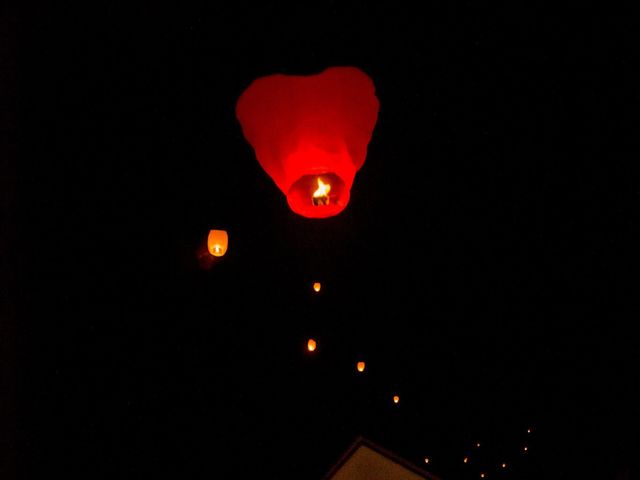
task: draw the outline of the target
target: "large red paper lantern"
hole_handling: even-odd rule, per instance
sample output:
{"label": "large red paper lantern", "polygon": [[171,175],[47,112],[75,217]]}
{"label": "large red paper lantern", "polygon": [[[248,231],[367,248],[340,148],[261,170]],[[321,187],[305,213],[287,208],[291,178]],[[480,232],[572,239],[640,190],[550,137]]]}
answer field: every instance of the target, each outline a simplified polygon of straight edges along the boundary
{"label": "large red paper lantern", "polygon": [[277,74],[255,79],[237,101],[236,113],[245,137],[254,149],[258,162],[286,196],[290,208],[296,213],[308,218],[326,218],[340,213],[348,204],[351,189],[356,173],[363,165],[379,109],[379,105],[372,80],[356,67],[331,67],[318,74],[303,76]]}

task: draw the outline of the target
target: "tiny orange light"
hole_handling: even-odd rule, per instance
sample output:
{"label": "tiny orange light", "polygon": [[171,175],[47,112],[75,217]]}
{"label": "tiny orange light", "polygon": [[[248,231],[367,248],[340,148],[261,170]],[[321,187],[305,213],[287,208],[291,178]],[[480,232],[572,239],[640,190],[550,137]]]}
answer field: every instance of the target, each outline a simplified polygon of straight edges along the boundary
{"label": "tiny orange light", "polygon": [[365,363],[364,361],[361,361],[357,362],[357,368],[358,372],[363,372],[365,369]]}
{"label": "tiny orange light", "polygon": [[468,457],[464,457],[463,462],[463,463],[467,464],[465,463],[468,463]]}
{"label": "tiny orange light", "polygon": [[532,433],[530,432],[532,431],[530,427],[528,430],[527,428],[527,433]]}
{"label": "tiny orange light", "polygon": [[502,465],[502,468],[506,468],[507,464],[506,466],[506,463],[502,463],[501,467]]}
{"label": "tiny orange light", "polygon": [[308,351],[312,352],[316,350],[316,345],[317,347],[316,341],[313,339],[309,339],[307,345],[307,347]]}
{"label": "tiny orange light", "polygon": [[399,403],[400,397],[397,395],[396,394],[393,398],[393,402],[396,404]]}
{"label": "tiny orange light", "polygon": [[485,478],[486,477],[485,473],[481,473],[480,476],[481,478]]}
{"label": "tiny orange light", "polygon": [[209,253],[213,256],[219,257],[224,256],[227,250],[228,246],[228,233],[224,230],[210,230],[208,237],[207,244],[208,249]]}
{"label": "tiny orange light", "polygon": [[424,461],[427,465],[430,461],[431,460],[427,457],[425,457]]}
{"label": "tiny orange light", "polygon": [[315,282],[313,285],[313,289],[315,292],[319,292],[321,289],[321,283],[319,282]]}
{"label": "tiny orange light", "polygon": [[528,451],[528,447],[526,445],[523,450],[525,451],[523,452],[527,452]]}
{"label": "tiny orange light", "polygon": [[476,442],[476,447],[478,447],[478,449],[481,445],[482,444],[478,442],[477,444]]}

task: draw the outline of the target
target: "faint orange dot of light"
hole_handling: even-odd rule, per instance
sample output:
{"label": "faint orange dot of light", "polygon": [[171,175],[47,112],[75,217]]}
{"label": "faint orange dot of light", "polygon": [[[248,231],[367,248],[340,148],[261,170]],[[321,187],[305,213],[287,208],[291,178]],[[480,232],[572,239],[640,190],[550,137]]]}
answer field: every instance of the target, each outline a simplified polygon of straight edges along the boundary
{"label": "faint orange dot of light", "polygon": [[317,347],[316,341],[313,339],[309,339],[307,343],[307,347],[308,351],[312,352],[316,350],[316,345]]}
{"label": "faint orange dot of light", "polygon": [[507,464],[506,466],[506,463],[502,463],[501,467],[502,465],[502,468],[506,468]]}
{"label": "faint orange dot of light", "polygon": [[481,445],[482,444],[478,442],[477,444],[476,442],[476,447],[478,447],[478,449]]}
{"label": "faint orange dot of light", "polygon": [[528,451],[528,447],[526,445],[523,450],[526,452]]}
{"label": "faint orange dot of light", "polygon": [[357,368],[358,372],[363,372],[365,369],[365,363],[364,361],[361,361],[357,362]]}
{"label": "faint orange dot of light", "polygon": [[319,282],[314,282],[313,285],[313,289],[315,292],[319,292],[321,289],[321,283]]}
{"label": "faint orange dot of light", "polygon": [[485,473],[481,473],[480,476],[481,478],[485,478],[486,477]]}
{"label": "faint orange dot of light", "polygon": [[221,230],[213,229],[209,231],[207,241],[207,245],[209,253],[213,256],[218,257],[224,256],[227,250],[228,246],[228,234],[226,230]]}
{"label": "faint orange dot of light", "polygon": [[431,460],[427,457],[425,457],[424,461],[427,465],[430,461]]}
{"label": "faint orange dot of light", "polygon": [[396,394],[393,398],[393,402],[397,404],[398,402],[399,404],[400,397],[397,395]]}
{"label": "faint orange dot of light", "polygon": [[465,463],[468,463],[468,457],[464,457],[463,462],[463,463],[467,464]]}
{"label": "faint orange dot of light", "polygon": [[527,433],[532,433],[530,432],[532,431],[530,427],[528,430],[527,428]]}

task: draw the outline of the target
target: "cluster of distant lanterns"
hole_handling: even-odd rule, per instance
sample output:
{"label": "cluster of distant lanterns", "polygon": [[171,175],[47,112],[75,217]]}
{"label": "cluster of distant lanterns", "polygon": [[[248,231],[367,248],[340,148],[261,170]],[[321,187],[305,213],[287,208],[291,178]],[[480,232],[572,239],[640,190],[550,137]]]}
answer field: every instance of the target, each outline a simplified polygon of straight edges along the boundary
{"label": "cluster of distant lanterns", "polygon": [[[317,348],[317,341],[310,337],[307,341],[307,350],[310,352],[315,352]],[[362,360],[358,360],[355,364],[355,368],[358,373],[364,373],[366,366],[366,362]],[[313,289],[315,292],[319,292],[321,286],[320,282],[314,282]],[[393,395],[392,399],[393,403],[398,404],[400,400],[399,395]]]}
{"label": "cluster of distant lanterns", "polygon": [[[496,471],[504,471],[508,469],[510,463],[503,461],[498,464]],[[489,469],[482,469],[478,474],[479,478],[482,479],[489,478]],[[473,464],[471,455],[467,455],[462,458],[462,463],[467,465]],[[523,445],[520,451],[524,454],[528,453],[529,449],[528,445]],[[424,460],[425,464],[429,464],[432,463],[430,457],[425,457]],[[474,445],[475,449],[478,449],[483,445],[479,442]],[[532,434],[532,429],[527,427],[526,432],[528,434]]]}
{"label": "cluster of distant lanterns", "polygon": [[[310,337],[307,341],[307,350],[310,352],[315,352],[318,347],[317,341]],[[356,371],[359,373],[364,373],[366,366],[366,362],[361,360],[356,362]],[[471,455],[467,455],[462,458],[462,463],[466,465],[472,464]],[[394,404],[398,404],[400,401],[400,396],[396,394],[391,397]],[[506,470],[508,466],[508,462],[502,462],[498,465],[500,470]],[[479,477],[482,479],[488,478],[487,470],[479,472]],[[314,282],[313,288],[316,293],[320,291],[320,282]],[[526,454],[529,450],[529,446],[523,445],[521,451],[522,453]],[[433,460],[429,457],[424,457],[424,464],[431,464]],[[482,445],[479,441],[473,446],[478,450]],[[531,434],[533,429],[527,428],[526,433]]]}
{"label": "cluster of distant lanterns", "polygon": [[[272,75],[255,79],[237,100],[236,113],[246,139],[253,148],[258,162],[286,197],[290,209],[297,214],[309,218],[325,218],[336,215],[344,210],[350,200],[350,192],[356,173],[363,165],[379,111],[379,104],[372,80],[364,73],[355,67],[331,67],[316,75],[299,76],[291,75]],[[222,229],[211,229],[207,239],[207,251],[213,257],[223,257],[228,250],[229,238],[227,231]],[[307,347],[308,352],[316,352],[318,345],[316,339],[308,338]],[[366,361],[356,360],[355,369],[358,374],[365,373]],[[322,287],[321,282],[314,282],[311,289],[318,294]],[[399,404],[400,396],[395,393],[390,399],[395,404]],[[463,456],[462,463],[471,464],[471,456]],[[488,478],[488,473],[484,470],[478,474],[481,479]],[[501,462],[498,469],[507,469],[507,462]],[[424,464],[432,464],[432,459],[425,456]],[[529,448],[523,445],[522,452],[527,453]],[[480,448],[481,444],[476,442],[475,447]]]}

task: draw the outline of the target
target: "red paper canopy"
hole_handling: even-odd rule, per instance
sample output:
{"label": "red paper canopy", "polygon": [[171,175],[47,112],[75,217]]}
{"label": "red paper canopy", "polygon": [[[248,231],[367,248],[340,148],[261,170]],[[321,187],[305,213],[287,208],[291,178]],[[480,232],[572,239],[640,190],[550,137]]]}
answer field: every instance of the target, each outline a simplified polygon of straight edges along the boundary
{"label": "red paper canopy", "polygon": [[326,218],[340,213],[347,206],[355,175],[365,161],[369,141],[377,119],[379,105],[371,79],[359,69],[352,67],[331,67],[316,75],[303,76],[273,75],[256,79],[242,94],[237,102],[236,113],[246,139],[254,148],[258,161],[285,195],[291,210],[303,216],[313,218]]}

